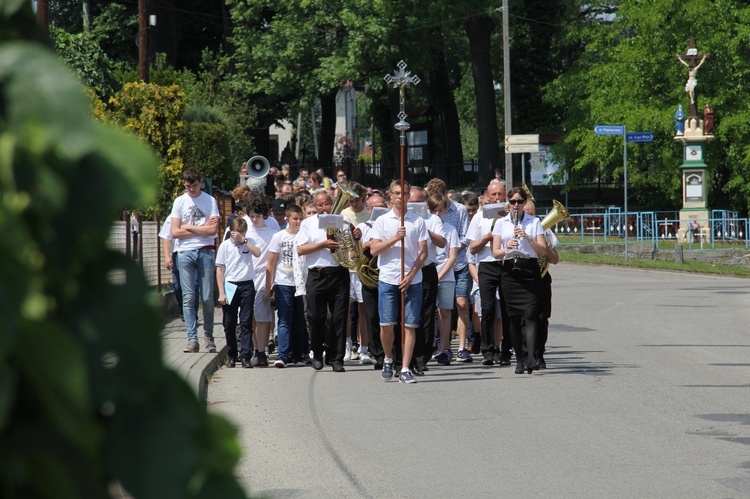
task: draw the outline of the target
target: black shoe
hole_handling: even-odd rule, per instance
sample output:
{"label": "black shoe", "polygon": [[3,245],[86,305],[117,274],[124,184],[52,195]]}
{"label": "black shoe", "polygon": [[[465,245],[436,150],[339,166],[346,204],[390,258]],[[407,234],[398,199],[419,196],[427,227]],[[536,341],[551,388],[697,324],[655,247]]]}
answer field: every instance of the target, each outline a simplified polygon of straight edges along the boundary
{"label": "black shoe", "polygon": [[345,369],[342,363],[338,362],[333,362],[331,363],[333,371],[334,372],[345,372]]}
{"label": "black shoe", "polygon": [[373,366],[374,370],[376,370],[381,371],[383,367],[383,361],[381,360],[379,360],[375,362]]}
{"label": "black shoe", "polygon": [[318,371],[323,369],[324,366],[323,361],[317,358],[313,358],[312,361],[312,366],[314,370]]}
{"label": "black shoe", "polygon": [[523,362],[522,361],[518,361],[515,370],[515,374],[523,374],[525,370],[525,367]]}
{"label": "black shoe", "polygon": [[534,371],[539,370],[541,367],[541,361],[537,359],[533,362],[530,362],[527,367],[528,374],[531,374],[533,370]]}
{"label": "black shoe", "polygon": [[543,369],[541,370],[547,369],[546,363],[544,359],[542,358],[539,359],[540,365],[540,369]]}
{"label": "black shoe", "polygon": [[494,361],[491,355],[492,354],[486,354],[483,360],[482,361],[482,365],[486,366],[490,366],[494,365]]}
{"label": "black shoe", "polygon": [[228,368],[235,368],[237,359],[232,357],[229,357],[226,364]]}
{"label": "black shoe", "polygon": [[471,353],[476,355],[481,353],[481,344],[479,340],[475,338],[473,342],[472,340],[471,349]]}
{"label": "black shoe", "polygon": [[425,374],[422,368],[419,364],[420,363],[414,363],[414,364],[411,368],[412,373],[417,376],[424,376]]}
{"label": "black shoe", "polygon": [[268,351],[269,354],[273,353],[275,349],[275,343],[273,339],[270,339],[267,345]]}
{"label": "black shoe", "polygon": [[256,364],[260,367],[267,367],[268,365],[268,360],[267,355],[263,352],[259,351],[257,356],[258,358],[258,364]]}
{"label": "black shoe", "polygon": [[240,357],[241,365],[244,368],[253,368],[252,364],[250,359],[246,357]]}
{"label": "black shoe", "polygon": [[420,362],[419,365],[421,367],[422,371],[426,372],[430,370],[429,369],[425,362]]}

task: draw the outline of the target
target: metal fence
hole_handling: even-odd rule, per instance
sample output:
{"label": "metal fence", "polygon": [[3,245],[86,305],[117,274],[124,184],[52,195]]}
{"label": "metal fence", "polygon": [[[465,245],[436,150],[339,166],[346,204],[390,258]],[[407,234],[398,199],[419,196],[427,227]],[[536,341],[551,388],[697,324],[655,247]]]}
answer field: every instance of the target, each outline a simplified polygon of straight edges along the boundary
{"label": "metal fence", "polygon": [[710,248],[734,246],[743,246],[750,249],[750,237],[748,233],[748,218],[737,218],[737,213],[714,209],[712,218],[702,219],[680,220],[677,212],[630,212],[627,216],[617,207],[611,207],[604,211],[585,211],[585,209],[572,209],[570,218],[557,224],[552,230],[558,237],[563,236],[561,244],[623,243],[626,231],[629,239],[639,243],[650,242],[658,249],[671,248],[676,243],[683,244],[689,247]]}
{"label": "metal fence", "polygon": [[[667,251],[673,249],[676,243],[684,245],[689,249],[750,248],[750,238],[747,218],[738,218],[735,212],[720,210],[712,210],[712,218],[691,220],[692,224],[679,220],[678,212],[628,212],[627,220],[619,207],[610,207],[603,211],[586,208],[569,208],[571,217],[555,225],[552,229],[560,240],[560,244],[616,244],[623,243],[626,230],[630,241],[641,243],[652,243],[655,248]],[[157,215],[147,221],[141,213],[125,211],[120,221],[114,222],[108,240],[108,247],[124,253],[140,263],[148,283],[159,288],[172,285],[172,273],[165,269],[159,234],[163,222]],[[231,205],[225,192],[216,196],[220,207],[220,234],[224,230],[226,218],[231,214]],[[109,276],[115,280],[124,280],[124,274]]]}
{"label": "metal fence", "polygon": [[[164,267],[164,257],[161,246],[161,240],[158,236],[163,224],[163,218],[157,214],[147,220],[141,212],[123,211],[121,220],[113,223],[106,245],[111,249],[122,252],[127,256],[137,261],[143,269],[147,282],[151,285],[160,288],[173,285],[171,272]],[[226,192],[214,189],[213,195],[217,202],[219,209],[219,234],[223,234],[226,226],[226,221],[232,212],[231,195]],[[116,282],[124,280],[124,273],[116,273],[108,277]]]}

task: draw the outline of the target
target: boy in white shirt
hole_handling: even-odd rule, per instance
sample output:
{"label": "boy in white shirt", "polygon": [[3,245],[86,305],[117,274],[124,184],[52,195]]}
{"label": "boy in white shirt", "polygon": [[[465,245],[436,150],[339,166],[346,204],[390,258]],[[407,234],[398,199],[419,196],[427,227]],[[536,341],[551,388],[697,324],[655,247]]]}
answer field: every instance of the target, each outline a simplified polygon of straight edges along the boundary
{"label": "boy in white shirt", "polygon": [[213,294],[215,259],[215,241],[218,230],[218,205],[214,198],[201,190],[202,177],[199,171],[193,168],[187,168],[183,173],[183,182],[186,192],[175,199],[171,214],[171,232],[178,255],[177,263],[183,295],[183,310],[189,342],[183,352],[194,353],[199,351],[197,315],[196,311],[199,292],[203,308],[203,323],[205,346],[209,353],[217,352],[213,336],[214,322],[214,298]]}
{"label": "boy in white shirt", "polygon": [[296,295],[295,272],[294,264],[297,251],[296,237],[303,218],[302,209],[294,203],[286,207],[286,216],[287,228],[273,235],[268,248],[268,259],[266,271],[266,288],[264,299],[269,300],[272,292],[274,293],[278,317],[278,356],[273,366],[284,369],[291,360],[297,366],[305,366],[302,356],[305,352],[304,341],[305,327],[305,319],[303,299],[301,295]]}
{"label": "boy in white shirt", "polygon": [[243,218],[239,217],[232,220],[230,224],[230,237],[222,242],[216,255],[216,273],[219,292],[219,301],[222,305],[224,330],[228,349],[228,355],[227,366],[231,368],[235,367],[238,355],[236,330],[239,310],[240,332],[240,347],[239,356],[243,368],[251,368],[253,308],[255,297],[255,289],[253,279],[256,273],[251,260],[260,256],[260,249],[250,240],[246,238],[247,224]]}
{"label": "boy in white shirt", "polygon": [[[415,330],[419,325],[422,301],[422,277],[421,268],[427,258],[427,243],[428,235],[424,220],[412,213],[406,212],[406,201],[404,197],[409,193],[410,185],[404,182],[404,194],[399,181],[394,181],[390,185],[392,210],[378,218],[374,223],[371,242],[371,254],[378,257],[379,277],[378,291],[379,295],[380,333],[385,356],[381,377],[384,381],[390,381],[394,375],[394,363],[392,350],[394,341],[394,326],[398,321],[399,307],[401,292],[405,295],[405,308],[402,365],[402,370],[399,376],[399,383],[417,383],[409,369],[415,344]],[[404,277],[401,277],[401,244],[404,244]],[[402,213],[404,217],[404,225],[401,224]]]}
{"label": "boy in white shirt", "polygon": [[[436,360],[439,365],[449,365],[452,359],[451,342],[451,316],[455,299],[455,275],[453,271],[458,252],[461,248],[457,231],[451,224],[443,221],[443,231],[447,241],[445,247],[437,249],[438,294],[439,338],[439,350]],[[435,193],[428,198],[428,207],[433,215],[442,218],[448,208],[449,200],[441,194]]]}
{"label": "boy in white shirt", "polygon": [[248,214],[252,225],[248,226],[247,237],[253,241],[261,250],[260,257],[252,259],[255,272],[254,280],[256,293],[254,307],[254,316],[255,324],[253,334],[253,341],[256,351],[253,360],[261,367],[269,366],[265,348],[268,343],[274,317],[270,300],[265,298],[266,284],[266,268],[268,260],[268,247],[273,236],[279,230],[267,225],[269,205],[264,196],[256,196],[251,199],[248,208]]}

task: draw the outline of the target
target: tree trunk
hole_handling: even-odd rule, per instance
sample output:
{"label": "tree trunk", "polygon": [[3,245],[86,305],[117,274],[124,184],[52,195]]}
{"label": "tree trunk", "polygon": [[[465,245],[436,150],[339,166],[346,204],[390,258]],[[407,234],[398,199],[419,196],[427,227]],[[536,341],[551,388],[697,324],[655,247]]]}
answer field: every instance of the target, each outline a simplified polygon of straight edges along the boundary
{"label": "tree trunk", "polygon": [[[328,93],[320,96],[321,106],[321,121],[319,162],[324,168],[329,167],[333,168],[333,159],[335,144],[336,106],[336,99],[338,88],[334,88]],[[331,175],[336,173],[332,171]]]}
{"label": "tree trunk", "polygon": [[88,33],[90,30],[91,17],[90,14],[90,4],[89,0],[82,0],[83,18],[83,24],[84,32]]}
{"label": "tree trunk", "polygon": [[494,169],[501,167],[498,140],[498,126],[495,105],[495,94],[492,74],[490,44],[491,33],[495,27],[494,23],[487,15],[473,15],[465,22],[465,28],[469,43],[477,109],[478,149],[479,185],[487,185],[492,177]]}
{"label": "tree trunk", "polygon": [[463,157],[459,119],[453,91],[450,85],[450,78],[447,67],[442,57],[439,65],[430,71],[428,87],[429,98],[431,103],[439,114],[441,126],[440,125],[441,141],[444,149],[442,154],[435,157],[435,162],[440,163],[434,173],[441,178],[447,178],[447,168],[453,169],[462,168],[463,162]]}
{"label": "tree trunk", "polygon": [[43,29],[46,33],[49,29],[49,4],[48,0],[37,0],[37,22]]}

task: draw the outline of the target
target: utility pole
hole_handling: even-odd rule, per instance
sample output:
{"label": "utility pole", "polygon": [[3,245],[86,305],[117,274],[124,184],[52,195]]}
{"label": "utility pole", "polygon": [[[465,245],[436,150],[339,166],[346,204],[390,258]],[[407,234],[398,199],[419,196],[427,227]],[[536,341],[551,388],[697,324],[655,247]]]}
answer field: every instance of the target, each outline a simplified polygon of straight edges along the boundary
{"label": "utility pole", "polygon": [[147,8],[147,0],[138,0],[139,18],[139,34],[138,38],[139,58],[140,78],[143,82],[148,83],[149,79],[148,52],[148,17],[146,12]]}
{"label": "utility pole", "polygon": [[[511,91],[510,68],[509,41],[509,23],[508,0],[503,0],[502,11],[503,37],[503,85],[504,107],[504,112],[505,136],[512,135],[511,108]],[[513,186],[513,174],[512,153],[505,153],[505,185],[509,191]]]}

